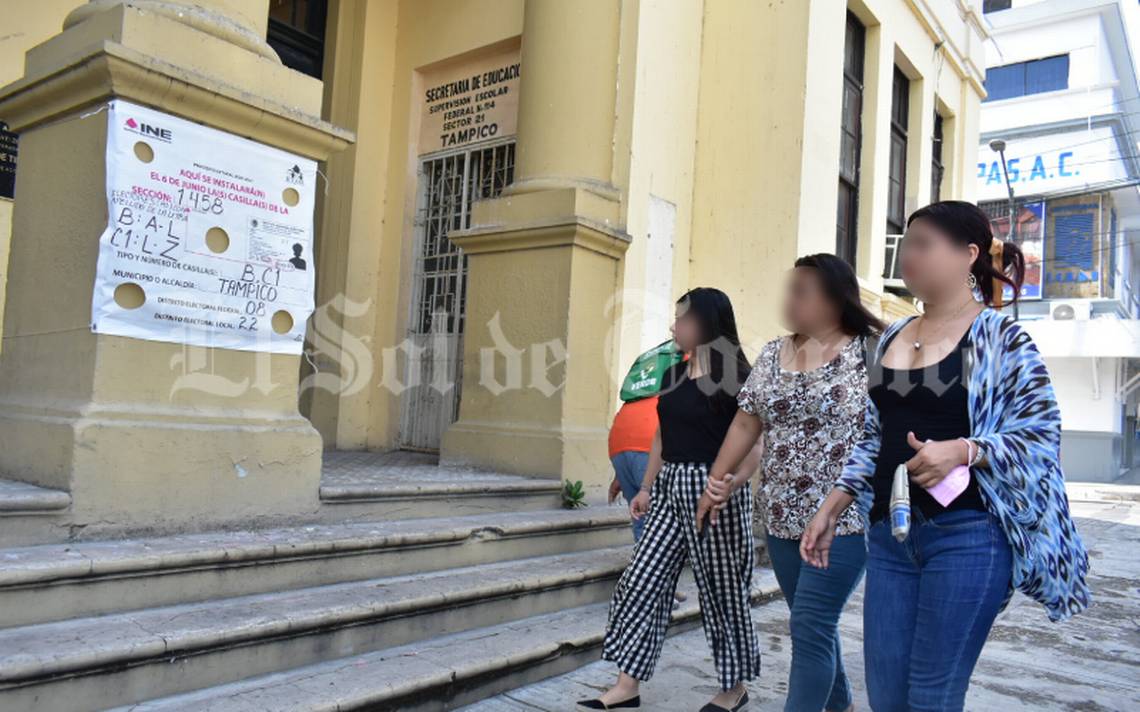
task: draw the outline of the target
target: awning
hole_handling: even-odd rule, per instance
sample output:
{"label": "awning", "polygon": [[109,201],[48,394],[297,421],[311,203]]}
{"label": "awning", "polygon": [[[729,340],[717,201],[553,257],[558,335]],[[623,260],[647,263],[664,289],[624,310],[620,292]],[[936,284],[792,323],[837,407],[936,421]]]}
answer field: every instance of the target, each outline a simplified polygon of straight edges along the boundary
{"label": "awning", "polygon": [[1140,358],[1140,320],[1125,320],[1111,317],[1080,320],[1055,320],[1045,319],[1020,322],[1033,339],[1043,356],[1050,357],[1127,358]]}

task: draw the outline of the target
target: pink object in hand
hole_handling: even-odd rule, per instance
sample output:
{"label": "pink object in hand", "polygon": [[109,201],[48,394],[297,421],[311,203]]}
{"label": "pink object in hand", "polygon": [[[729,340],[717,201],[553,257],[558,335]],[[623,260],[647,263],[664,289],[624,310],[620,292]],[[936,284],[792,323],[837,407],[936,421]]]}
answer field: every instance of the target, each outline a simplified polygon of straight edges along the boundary
{"label": "pink object in hand", "polygon": [[935,485],[926,489],[943,507],[947,506],[967,488],[970,478],[969,468],[964,465],[958,465],[948,475]]}

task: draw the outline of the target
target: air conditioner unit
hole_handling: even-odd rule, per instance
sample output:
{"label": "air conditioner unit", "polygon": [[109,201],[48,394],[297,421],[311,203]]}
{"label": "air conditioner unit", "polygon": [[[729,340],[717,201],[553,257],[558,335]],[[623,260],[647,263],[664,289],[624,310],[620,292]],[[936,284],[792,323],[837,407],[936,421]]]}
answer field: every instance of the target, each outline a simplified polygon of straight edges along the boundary
{"label": "air conditioner unit", "polygon": [[1064,321],[1083,320],[1089,320],[1091,316],[1091,303],[1087,300],[1057,300],[1050,303],[1049,310],[1049,318],[1052,320]]}

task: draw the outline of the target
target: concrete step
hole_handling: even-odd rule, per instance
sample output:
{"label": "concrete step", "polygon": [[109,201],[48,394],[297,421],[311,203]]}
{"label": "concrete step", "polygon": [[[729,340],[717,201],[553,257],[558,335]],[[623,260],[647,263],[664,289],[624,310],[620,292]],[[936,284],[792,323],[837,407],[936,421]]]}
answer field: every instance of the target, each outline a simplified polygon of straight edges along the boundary
{"label": "concrete step", "polygon": [[70,506],[71,498],[67,492],[45,488],[19,481],[0,479],[0,515],[14,515],[53,512],[66,509]]}
{"label": "concrete step", "polygon": [[[280,521],[272,521],[270,512],[257,526],[286,526],[301,522],[327,524],[348,522],[425,518],[556,509],[561,506],[561,482],[552,478],[516,476],[462,467],[438,465],[438,456],[410,452],[331,451],[322,454],[322,478],[313,509]],[[129,530],[113,521],[76,520],[71,510],[71,496],[66,492],[38,487],[20,482],[0,479],[0,546],[4,547],[182,533],[168,529],[161,531]]]}
{"label": "concrete step", "polygon": [[[62,523],[66,521],[72,498],[67,492],[37,486],[14,480],[0,479],[0,546],[13,546],[58,538]],[[66,532],[66,525],[61,528]]]}
{"label": "concrete step", "polygon": [[100,709],[232,682],[252,676],[314,664],[534,616],[605,601],[629,558],[629,546],[446,570],[427,574],[355,582],[19,627],[0,630],[0,709],[10,712],[35,709],[55,712]]}
{"label": "concrete step", "polygon": [[628,513],[622,507],[595,507],[578,510],[528,511],[442,518],[289,527],[258,531],[218,532],[157,538],[55,544],[0,550],[0,628],[162,606],[415,573],[553,554],[570,553],[625,544],[631,541]]}
{"label": "concrete step", "polygon": [[[571,670],[598,658],[609,604],[598,603],[361,655],[339,659],[204,690],[141,703],[130,707],[130,712],[344,712],[351,710],[400,710],[406,712],[449,710],[507,690]],[[689,584],[689,599],[674,610],[671,634],[697,623],[700,614],[695,592]],[[760,569],[753,590],[753,601],[761,605],[779,594],[772,571]],[[566,710],[575,702],[567,699]]]}
{"label": "concrete step", "polygon": [[343,521],[356,518],[385,519],[425,518],[497,512],[532,511],[559,507],[561,502],[561,484],[557,479],[523,477],[473,469],[438,465],[436,456],[411,452],[325,451],[320,491],[322,521]]}

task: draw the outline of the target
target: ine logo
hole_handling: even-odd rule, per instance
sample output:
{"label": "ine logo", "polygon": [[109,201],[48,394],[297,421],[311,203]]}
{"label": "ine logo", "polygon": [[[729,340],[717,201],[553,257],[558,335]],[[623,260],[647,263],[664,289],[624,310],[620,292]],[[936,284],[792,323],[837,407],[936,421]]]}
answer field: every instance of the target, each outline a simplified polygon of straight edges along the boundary
{"label": "ine logo", "polygon": [[172,141],[172,132],[168,129],[144,123],[138,122],[133,118],[128,117],[125,122],[127,130],[144,136],[156,138],[161,141],[168,142]]}
{"label": "ine logo", "polygon": [[303,174],[299,166],[295,164],[295,165],[288,169],[286,176],[286,182],[292,184],[299,185],[303,185]]}

